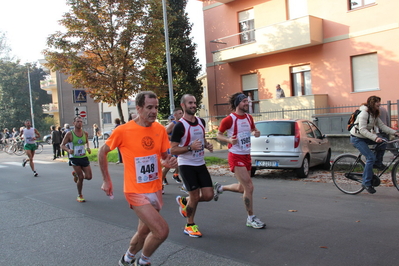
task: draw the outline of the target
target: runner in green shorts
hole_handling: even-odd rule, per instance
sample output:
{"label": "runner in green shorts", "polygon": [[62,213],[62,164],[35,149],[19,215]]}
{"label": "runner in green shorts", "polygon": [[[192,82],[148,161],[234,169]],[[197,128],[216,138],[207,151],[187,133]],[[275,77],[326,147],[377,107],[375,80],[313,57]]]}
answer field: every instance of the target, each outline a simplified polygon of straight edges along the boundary
{"label": "runner in green shorts", "polygon": [[25,119],[25,128],[21,130],[20,137],[23,136],[24,142],[25,142],[24,147],[24,149],[28,158],[23,159],[23,161],[22,166],[25,167],[26,163],[29,162],[32,171],[34,176],[38,176],[38,174],[35,169],[33,158],[35,154],[35,150],[37,149],[36,143],[36,139],[41,137],[40,133],[36,129],[31,126],[31,121],[27,119],[26,121]]}

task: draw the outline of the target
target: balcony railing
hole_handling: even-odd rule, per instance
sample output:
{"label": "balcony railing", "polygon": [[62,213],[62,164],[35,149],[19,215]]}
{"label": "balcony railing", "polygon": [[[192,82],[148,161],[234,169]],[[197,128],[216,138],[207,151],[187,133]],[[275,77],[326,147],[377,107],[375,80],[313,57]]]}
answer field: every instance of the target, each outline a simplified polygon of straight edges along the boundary
{"label": "balcony railing", "polygon": [[[286,21],[247,31],[224,37],[210,41],[214,44],[213,59],[214,62],[231,62],[254,58],[271,54],[293,50],[316,45],[323,43],[323,36],[322,19],[311,16],[306,16],[300,18]],[[255,36],[254,38],[250,36]]]}
{"label": "balcony railing", "polygon": [[46,104],[42,105],[43,112],[49,114],[53,114],[57,112],[59,112],[58,104],[48,103],[50,104]]}

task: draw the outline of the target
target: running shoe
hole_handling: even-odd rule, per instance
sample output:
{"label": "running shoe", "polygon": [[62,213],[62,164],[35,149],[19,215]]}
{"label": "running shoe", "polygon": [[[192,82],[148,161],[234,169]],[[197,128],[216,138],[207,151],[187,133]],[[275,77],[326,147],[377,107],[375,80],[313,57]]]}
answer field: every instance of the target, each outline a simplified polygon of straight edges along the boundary
{"label": "running shoe", "polygon": [[187,205],[183,203],[183,199],[185,199],[185,197],[179,196],[177,196],[176,199],[176,201],[179,206],[179,213],[185,218],[187,217],[186,206]]}
{"label": "running shoe", "polygon": [[185,185],[184,187],[184,183],[183,185],[179,187],[181,192],[183,192],[187,194],[189,194],[188,191],[187,192]]}
{"label": "running shoe", "polygon": [[173,174],[173,179],[178,183],[182,183],[181,179],[180,179],[178,174]]}
{"label": "running shoe", "polygon": [[137,259],[134,264],[134,266],[151,266],[151,263],[145,264],[143,264],[139,262],[140,260],[141,259]]}
{"label": "running shoe", "polygon": [[199,238],[197,237],[202,237],[202,235],[198,229],[198,226],[197,225],[187,226],[186,224],[184,231],[185,234],[191,236],[189,237],[194,237]]}
{"label": "running shoe", "polygon": [[85,198],[84,200],[83,196],[78,196],[76,200],[79,202],[85,202]]}
{"label": "running shoe", "polygon": [[260,219],[255,216],[253,216],[252,220],[248,217],[247,219],[246,226],[251,227],[257,229],[261,229],[266,227],[266,224],[261,221],[260,220]]}
{"label": "running shoe", "polygon": [[25,166],[28,161],[29,160],[25,158],[24,160],[23,158],[23,161],[22,166],[25,167]]}
{"label": "running shoe", "polygon": [[219,195],[223,193],[223,191],[220,191],[220,188],[223,186],[217,182],[215,182],[214,185],[214,199],[216,202],[219,198]]}
{"label": "running shoe", "polygon": [[38,175],[38,174],[35,170],[33,173],[34,178],[35,177],[39,176]]}
{"label": "running shoe", "polygon": [[162,185],[162,194],[166,193],[164,191],[164,185]]}
{"label": "running shoe", "polygon": [[74,170],[72,173],[74,182],[77,183],[78,179],[78,175]]}
{"label": "running shoe", "polygon": [[166,177],[163,181],[163,185],[169,185],[167,180]]}
{"label": "running shoe", "polygon": [[122,255],[122,258],[119,260],[118,265],[121,266],[125,266],[134,265],[135,261],[135,259],[134,259],[129,263],[124,260],[124,256],[126,255]]}

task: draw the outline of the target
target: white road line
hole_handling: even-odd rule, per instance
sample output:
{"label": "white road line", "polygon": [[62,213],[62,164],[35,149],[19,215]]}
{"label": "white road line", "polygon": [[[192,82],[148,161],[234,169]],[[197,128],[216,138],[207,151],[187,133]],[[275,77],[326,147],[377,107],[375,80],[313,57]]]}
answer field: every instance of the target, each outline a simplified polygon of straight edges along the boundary
{"label": "white road line", "polygon": [[[5,166],[1,166],[4,165],[11,165],[22,166],[22,159],[21,162],[4,162],[0,164],[0,167],[7,167]],[[37,164],[52,164],[57,162],[48,161],[34,160],[34,163]]]}

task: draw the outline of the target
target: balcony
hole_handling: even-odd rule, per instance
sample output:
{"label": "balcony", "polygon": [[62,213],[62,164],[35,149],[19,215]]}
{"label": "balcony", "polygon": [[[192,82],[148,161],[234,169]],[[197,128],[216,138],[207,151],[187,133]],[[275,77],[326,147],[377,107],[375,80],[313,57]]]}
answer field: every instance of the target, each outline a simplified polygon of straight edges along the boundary
{"label": "balcony", "polygon": [[215,0],[215,2],[218,2],[226,4],[227,3],[235,1],[236,0]]}
{"label": "balcony", "polygon": [[[215,44],[217,50],[212,52],[214,63],[223,62],[227,63],[249,59],[277,53],[284,52],[311,46],[318,45],[323,43],[323,36],[322,19],[311,16],[306,16],[300,18],[279,23],[236,34],[211,41]],[[246,38],[246,43],[242,43],[246,36],[250,36],[253,38]]]}
{"label": "balcony", "polygon": [[48,104],[46,104],[42,105],[43,114],[44,113],[51,115],[54,115],[54,113],[58,113],[59,111],[58,104],[50,103]]}
{"label": "balcony", "polygon": [[42,90],[51,91],[52,89],[56,89],[56,83],[55,81],[50,79],[51,80],[44,80],[40,81],[41,88]]}

